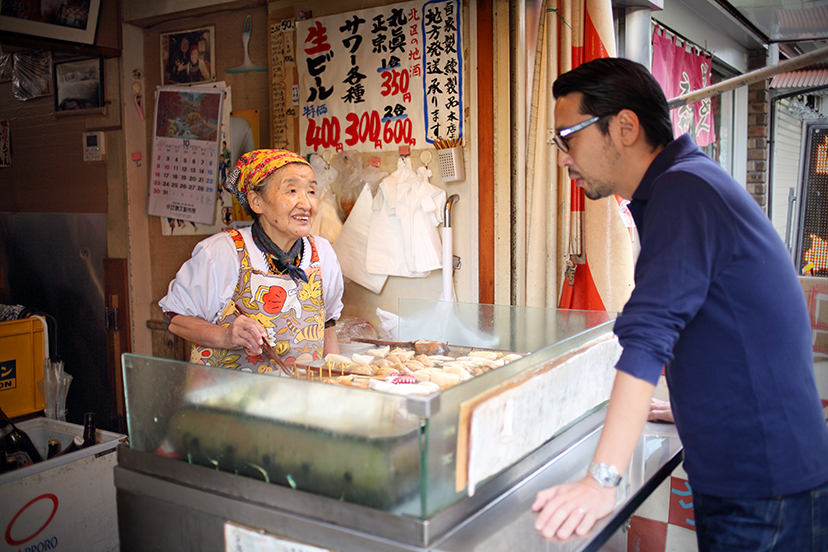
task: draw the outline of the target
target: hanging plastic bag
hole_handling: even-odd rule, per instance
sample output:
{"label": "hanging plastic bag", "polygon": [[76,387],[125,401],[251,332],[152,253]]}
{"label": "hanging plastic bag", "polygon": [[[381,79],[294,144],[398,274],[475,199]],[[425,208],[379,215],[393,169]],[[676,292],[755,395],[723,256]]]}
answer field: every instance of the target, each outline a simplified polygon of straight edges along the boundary
{"label": "hanging plastic bag", "polygon": [[343,275],[346,279],[354,282],[377,294],[380,293],[388,277],[387,275],[369,274],[365,268],[366,262],[366,245],[368,237],[372,200],[371,193],[368,185],[363,183],[363,191],[355,203],[352,215],[346,220],[340,233],[333,246],[340,264]]}
{"label": "hanging plastic bag", "polygon": [[16,98],[23,101],[51,94],[52,68],[52,57],[51,52],[18,52],[13,55],[14,61],[12,71],[12,84],[13,92]]}
{"label": "hanging plastic bag", "polygon": [[310,164],[314,171],[318,184],[317,193],[319,208],[311,228],[311,234],[323,237],[332,243],[336,240],[343,225],[338,213],[337,199],[332,187],[332,183],[338,176],[338,171],[327,164],[320,156],[313,154],[310,158]]}
{"label": "hanging plastic bag", "polygon": [[0,53],[0,82],[8,82],[12,80],[12,54],[8,53]]}
{"label": "hanging plastic bag", "polygon": [[346,220],[362,191],[365,184],[369,186],[372,196],[376,193],[379,183],[389,174],[376,167],[370,166],[365,167],[361,155],[355,151],[342,151],[332,160],[331,164],[340,174],[332,185],[339,202],[339,214],[342,221]]}
{"label": "hanging plastic bag", "polygon": [[377,308],[376,310],[376,314],[380,321],[380,330],[378,333],[382,339],[386,339],[394,341],[399,341],[399,335],[398,331],[399,323],[399,315]]}

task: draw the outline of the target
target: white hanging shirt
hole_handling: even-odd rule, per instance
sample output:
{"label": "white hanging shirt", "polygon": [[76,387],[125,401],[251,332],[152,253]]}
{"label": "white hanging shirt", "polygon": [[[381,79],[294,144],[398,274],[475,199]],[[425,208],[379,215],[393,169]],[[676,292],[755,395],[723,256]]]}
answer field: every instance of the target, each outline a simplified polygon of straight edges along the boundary
{"label": "white hanging shirt", "polygon": [[446,192],[430,183],[431,171],[424,167],[420,167],[415,175],[409,179],[410,186],[401,193],[398,189],[397,202],[397,216],[401,220],[406,241],[406,257],[408,269],[415,272],[428,272],[442,267],[442,243],[438,227],[443,221],[443,211],[446,201]]}
{"label": "white hanging shirt", "polygon": [[437,228],[442,218],[442,207],[445,203],[445,192],[427,182],[430,172],[423,167],[416,173],[412,170],[410,158],[398,160],[397,170],[382,181],[374,201],[366,257],[366,268],[370,273],[410,277],[424,277],[429,275],[430,271],[441,267],[441,242]]}
{"label": "white hanging shirt", "polygon": [[366,254],[366,270],[371,273],[407,277],[425,277],[427,274],[410,271],[407,264],[406,244],[402,221],[397,217],[397,204],[398,190],[408,188],[410,179],[416,176],[411,169],[410,160],[400,158],[397,164],[397,169],[380,183],[377,193],[373,200]]}

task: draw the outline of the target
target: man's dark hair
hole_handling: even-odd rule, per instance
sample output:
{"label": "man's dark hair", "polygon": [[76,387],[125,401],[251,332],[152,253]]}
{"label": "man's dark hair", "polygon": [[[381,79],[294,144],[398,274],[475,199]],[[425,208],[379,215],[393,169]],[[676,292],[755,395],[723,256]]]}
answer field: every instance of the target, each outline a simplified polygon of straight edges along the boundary
{"label": "man's dark hair", "polygon": [[[647,142],[653,147],[666,145],[674,139],[668,104],[661,87],[646,67],[636,62],[621,58],[601,58],[583,64],[557,78],[553,85],[553,94],[556,99],[577,92],[583,94],[580,110],[583,114],[598,116],[615,115],[623,109],[629,109],[635,112],[644,131]],[[605,135],[608,131],[609,120],[603,119],[597,123]]]}

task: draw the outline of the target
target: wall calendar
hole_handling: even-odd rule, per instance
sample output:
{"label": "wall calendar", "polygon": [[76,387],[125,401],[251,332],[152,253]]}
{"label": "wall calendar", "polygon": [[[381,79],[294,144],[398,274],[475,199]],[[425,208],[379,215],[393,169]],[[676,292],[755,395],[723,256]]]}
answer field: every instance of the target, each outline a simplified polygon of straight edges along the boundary
{"label": "wall calendar", "polygon": [[217,195],[220,189],[218,183],[220,137],[223,91],[215,89],[181,88],[159,88],[155,109],[153,150],[148,214],[213,225]]}

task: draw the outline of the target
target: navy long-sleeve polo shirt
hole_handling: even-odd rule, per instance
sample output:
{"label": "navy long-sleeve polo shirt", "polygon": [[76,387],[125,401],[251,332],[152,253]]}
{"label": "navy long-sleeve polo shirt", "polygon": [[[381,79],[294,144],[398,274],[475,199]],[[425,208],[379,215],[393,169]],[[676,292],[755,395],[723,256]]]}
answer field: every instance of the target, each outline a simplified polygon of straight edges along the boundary
{"label": "navy long-sleeve polo shirt", "polygon": [[687,134],[671,142],[653,161],[629,204],[641,238],[641,251],[635,267],[635,288],[614,328],[624,350],[616,368],[655,384],[664,364],[674,417],[685,451],[685,468],[692,488],[707,494],[737,498],[758,498],[796,493],[828,481],[828,433],[814,379],[810,323],[804,296],[787,249],[754,199],[721,167],[697,148]]}

